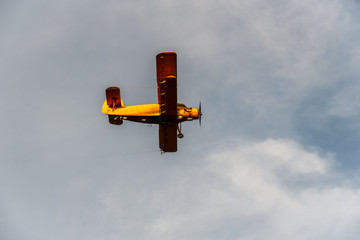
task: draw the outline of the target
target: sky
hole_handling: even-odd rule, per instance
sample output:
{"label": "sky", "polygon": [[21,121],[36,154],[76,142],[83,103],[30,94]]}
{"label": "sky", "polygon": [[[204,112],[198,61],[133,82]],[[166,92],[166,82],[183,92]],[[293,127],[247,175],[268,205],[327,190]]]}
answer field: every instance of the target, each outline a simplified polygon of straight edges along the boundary
{"label": "sky", "polygon": [[[272,239],[317,240],[360,239],[360,147],[360,81],[360,33],[359,1],[321,0],[317,1],[273,0],[200,0],[196,1],[178,0],[108,0],[56,1],[34,0],[0,1],[0,106],[2,114],[0,120],[0,240],[121,239],[238,239],[245,240]],[[202,101],[203,118],[201,128],[196,121],[184,123],[182,127],[185,137],[178,140],[178,152],[161,155],[158,146],[158,126],[127,122],[120,126],[111,125],[101,111],[107,86],[119,85],[125,105],[157,103],[155,57],[161,51],[176,50],[178,57],[178,101],[194,108]]]}

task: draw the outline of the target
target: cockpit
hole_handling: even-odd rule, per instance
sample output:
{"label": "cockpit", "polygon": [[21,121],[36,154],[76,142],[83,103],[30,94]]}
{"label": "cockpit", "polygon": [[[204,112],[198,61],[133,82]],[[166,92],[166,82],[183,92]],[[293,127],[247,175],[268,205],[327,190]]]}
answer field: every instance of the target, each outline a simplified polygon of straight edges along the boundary
{"label": "cockpit", "polygon": [[179,107],[182,107],[187,108],[184,103],[177,103],[178,108]]}

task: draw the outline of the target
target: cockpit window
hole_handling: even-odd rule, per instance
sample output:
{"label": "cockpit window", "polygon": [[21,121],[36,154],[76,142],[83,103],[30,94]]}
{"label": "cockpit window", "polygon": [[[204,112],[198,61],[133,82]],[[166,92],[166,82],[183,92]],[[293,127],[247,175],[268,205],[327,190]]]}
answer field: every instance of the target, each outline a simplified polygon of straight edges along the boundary
{"label": "cockpit window", "polygon": [[182,107],[186,107],[185,104],[181,103],[178,103],[177,106]]}

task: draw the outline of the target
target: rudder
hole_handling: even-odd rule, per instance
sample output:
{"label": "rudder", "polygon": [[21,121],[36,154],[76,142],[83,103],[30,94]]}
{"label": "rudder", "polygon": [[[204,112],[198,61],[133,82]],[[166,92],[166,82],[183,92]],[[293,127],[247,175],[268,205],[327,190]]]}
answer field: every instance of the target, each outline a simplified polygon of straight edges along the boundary
{"label": "rudder", "polygon": [[120,88],[115,86],[111,86],[106,89],[106,95],[107,105],[112,108],[124,107],[124,105],[121,99],[120,90]]}

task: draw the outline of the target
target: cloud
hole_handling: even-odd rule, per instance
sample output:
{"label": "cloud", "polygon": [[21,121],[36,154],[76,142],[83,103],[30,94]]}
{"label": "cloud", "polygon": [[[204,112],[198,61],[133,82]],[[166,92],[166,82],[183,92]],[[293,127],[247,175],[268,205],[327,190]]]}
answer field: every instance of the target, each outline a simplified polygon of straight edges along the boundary
{"label": "cloud", "polygon": [[[335,0],[309,1],[256,1],[217,0],[189,2],[185,1],[106,1],[99,3],[91,0],[84,2],[63,1],[59,3],[35,1],[15,5],[8,2],[1,26],[1,63],[4,67],[0,74],[5,83],[0,92],[3,108],[0,171],[2,191],[0,224],[6,227],[6,233],[0,230],[0,237],[8,238],[79,239],[260,239],[272,237],[278,239],[356,239],[360,234],[356,226],[359,222],[359,191],[353,179],[348,178],[337,169],[344,164],[336,146],[342,145],[351,158],[356,159],[358,146],[357,118],[359,109],[356,102],[358,91],[358,12],[350,9],[351,4]],[[190,106],[203,100],[204,118],[201,132],[194,123],[184,125],[186,138],[177,154],[161,156],[157,153],[157,129],[128,123],[118,128],[108,125],[106,117],[99,112],[104,99],[104,87],[114,84],[120,85],[126,105],[156,101],[156,91],[140,93],[122,86],[150,86],[155,84],[154,54],[169,49],[179,51],[179,100]],[[319,128],[325,135],[316,134]],[[227,141],[235,136],[237,140]]]}
{"label": "cloud", "polygon": [[[358,224],[360,220],[360,189],[351,185],[352,181],[337,170],[337,161],[333,154],[324,152],[317,148],[302,145],[290,139],[269,139],[261,141],[252,141],[239,139],[218,142],[218,146],[196,159],[184,154],[181,159],[168,156],[162,158],[154,157],[152,153],[145,153],[147,157],[129,156],[119,153],[115,156],[103,155],[101,163],[90,158],[72,164],[48,163],[39,174],[34,166],[12,174],[13,189],[6,188],[2,206],[8,206],[6,212],[13,223],[28,224],[14,232],[9,230],[4,237],[11,237],[31,235],[47,237],[55,235],[54,239],[120,239],[263,239],[270,236],[277,239],[351,239],[356,240],[359,235]],[[14,181],[19,178],[16,174],[24,175],[29,179],[36,179],[28,182]],[[20,190],[21,186],[32,189],[30,195]],[[14,231],[15,224],[9,227]],[[44,180],[48,184],[41,184]]]}
{"label": "cloud", "polygon": [[[187,188],[185,192],[189,193],[186,198],[191,203],[183,207],[168,209],[167,214],[158,217],[152,226],[153,234],[170,239],[228,239],[263,239],[269,236],[275,239],[342,239],[344,235],[349,239],[356,239],[359,233],[356,225],[360,220],[360,208],[357,203],[360,199],[360,190],[349,187],[344,184],[346,178],[337,175],[333,157],[328,154],[323,155],[316,149],[306,149],[297,143],[290,140],[278,140],[270,139],[260,142],[235,141],[221,149],[210,154],[206,157],[207,169],[206,178],[202,180],[190,181],[192,185],[180,186]],[[289,184],[295,178],[300,180]]]}

